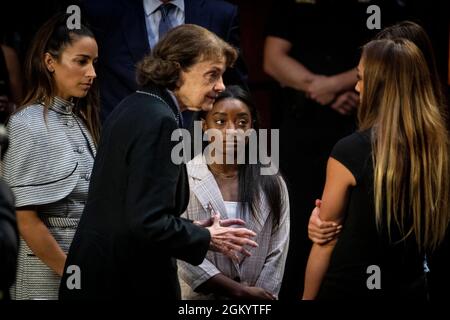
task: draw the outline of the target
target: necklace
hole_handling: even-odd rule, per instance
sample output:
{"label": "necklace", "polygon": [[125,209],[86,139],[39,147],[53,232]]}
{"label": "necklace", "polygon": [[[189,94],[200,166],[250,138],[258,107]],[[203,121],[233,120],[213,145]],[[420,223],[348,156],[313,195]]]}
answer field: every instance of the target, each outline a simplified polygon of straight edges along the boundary
{"label": "necklace", "polygon": [[137,93],[148,95],[153,97],[159,100],[169,108],[169,110],[171,110],[173,115],[175,119],[180,126],[181,123],[181,116],[179,110],[178,111],[176,115],[174,112],[167,102],[160,97],[154,94],[147,92],[139,90],[136,90]]}
{"label": "necklace", "polygon": [[227,174],[224,173],[216,170],[211,166],[208,166],[209,170],[214,174],[212,175],[218,176],[224,179],[233,179],[237,177],[238,175],[238,171],[237,173]]}

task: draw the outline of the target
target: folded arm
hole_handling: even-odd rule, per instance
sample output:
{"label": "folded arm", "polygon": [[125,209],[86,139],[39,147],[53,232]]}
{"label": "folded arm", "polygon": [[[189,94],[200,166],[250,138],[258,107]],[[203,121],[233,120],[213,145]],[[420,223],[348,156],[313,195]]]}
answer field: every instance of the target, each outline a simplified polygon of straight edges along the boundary
{"label": "folded arm", "polygon": [[[327,176],[321,204],[320,217],[322,220],[331,221],[341,225],[343,221],[351,187],[356,185],[356,180],[350,171],[338,161],[330,157],[327,166]],[[323,245],[314,243],[311,250],[307,265],[305,277],[305,287],[303,295],[303,299],[307,300],[314,299],[318,292],[329,265],[331,254],[337,241],[337,238]]]}

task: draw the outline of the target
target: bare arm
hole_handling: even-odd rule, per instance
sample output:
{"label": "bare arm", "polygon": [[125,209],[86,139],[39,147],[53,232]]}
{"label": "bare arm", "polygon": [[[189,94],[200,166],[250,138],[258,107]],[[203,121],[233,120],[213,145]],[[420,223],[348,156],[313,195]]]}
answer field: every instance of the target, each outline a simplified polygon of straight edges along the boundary
{"label": "bare arm", "polygon": [[355,89],[353,88],[355,87],[357,80],[357,72],[356,68],[353,68],[349,70],[339,74],[334,75],[333,77],[337,87],[339,89],[338,92]]}
{"label": "bare arm", "polygon": [[54,238],[50,233],[47,227],[37,215],[37,211],[20,208],[16,212],[19,232],[29,247],[35,255],[60,276],[62,275],[66,259],[66,255],[60,247]]}
{"label": "bare arm", "polygon": [[264,61],[263,63],[264,71],[283,85],[302,91],[306,91],[310,82],[313,80],[314,74],[307,69],[306,67],[288,55],[293,45],[288,41],[279,37],[268,36],[265,41],[264,56]]}
{"label": "bare arm", "polygon": [[[348,198],[350,187],[356,185],[355,178],[348,169],[335,159],[329,158],[327,166],[327,175],[320,211],[320,219],[328,221],[332,221],[338,224],[342,223]],[[303,299],[309,300],[315,298],[318,292],[324,276],[328,268],[330,257],[337,240],[335,239],[322,246],[314,243],[309,256],[305,277],[305,287],[303,295]]]}
{"label": "bare arm", "polygon": [[298,61],[288,55],[292,47],[290,42],[284,39],[272,36],[268,36],[265,42],[263,67],[265,72],[271,76],[284,86],[288,86],[297,90],[306,92],[310,98],[323,105],[331,103],[339,93],[352,89],[355,85],[357,80],[357,76],[356,67],[342,73],[331,76],[326,76],[315,74]]}

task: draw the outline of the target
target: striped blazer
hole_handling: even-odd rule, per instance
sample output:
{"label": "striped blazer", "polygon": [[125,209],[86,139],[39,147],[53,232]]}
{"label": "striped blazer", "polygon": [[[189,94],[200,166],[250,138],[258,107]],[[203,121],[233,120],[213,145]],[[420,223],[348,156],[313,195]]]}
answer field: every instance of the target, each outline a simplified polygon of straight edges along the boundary
{"label": "striped blazer", "polygon": [[[9,136],[10,144],[4,158],[3,175],[5,180],[10,186],[16,198],[16,207],[35,206],[39,217],[47,227],[50,233],[64,252],[68,252],[86,201],[96,148],[93,139],[83,122],[72,111],[74,106],[71,102],[55,97],[48,111],[46,121],[43,114],[44,108],[41,104],[30,105],[13,115],[8,122],[7,129]],[[11,299],[44,299],[57,300],[60,278],[56,273],[40,260],[21,237],[19,251],[16,281],[11,290]]]}
{"label": "striped blazer", "polygon": [[[283,275],[288,250],[290,221],[289,216],[289,200],[286,185],[282,179],[282,212],[279,227],[275,227],[270,216],[270,210],[264,195],[262,195],[262,206],[258,214],[258,221],[250,214],[246,217],[241,217],[246,223],[246,227],[252,230],[257,234],[254,240],[258,243],[258,247],[249,249],[252,255],[248,257],[240,256],[240,263],[234,262],[220,253],[209,251],[203,262],[198,266],[193,266],[183,261],[178,260],[180,284],[183,299],[218,299],[222,297],[199,294],[194,291],[197,287],[215,275],[221,273],[228,277],[239,281],[249,286],[254,286],[263,288],[277,296],[279,292]],[[187,163],[190,189],[190,200],[186,211],[183,216],[192,220],[202,220],[210,217],[207,208],[209,201],[215,210],[221,213],[221,219],[226,219],[227,215],[224,201],[219,188],[214,177],[207,167],[204,156],[200,154]]]}

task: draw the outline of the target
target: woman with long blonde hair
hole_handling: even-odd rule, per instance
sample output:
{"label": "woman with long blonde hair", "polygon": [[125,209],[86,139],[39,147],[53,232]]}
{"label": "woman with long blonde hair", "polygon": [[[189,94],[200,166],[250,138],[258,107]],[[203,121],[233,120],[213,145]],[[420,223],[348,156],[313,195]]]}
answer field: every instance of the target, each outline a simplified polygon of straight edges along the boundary
{"label": "woman with long blonde hair", "polygon": [[355,89],[360,93],[361,105],[358,111],[359,131],[339,141],[333,149],[327,165],[327,176],[320,212],[321,219],[342,223],[344,227],[339,238],[322,245],[314,244],[310,254],[306,273],[304,299],[383,298],[426,298],[426,282],[423,264],[426,254],[436,249],[445,237],[450,218],[449,205],[449,139],[446,127],[444,107],[436,96],[427,63],[421,51],[410,41],[403,39],[375,40],[365,45],[358,69],[358,82]]}

